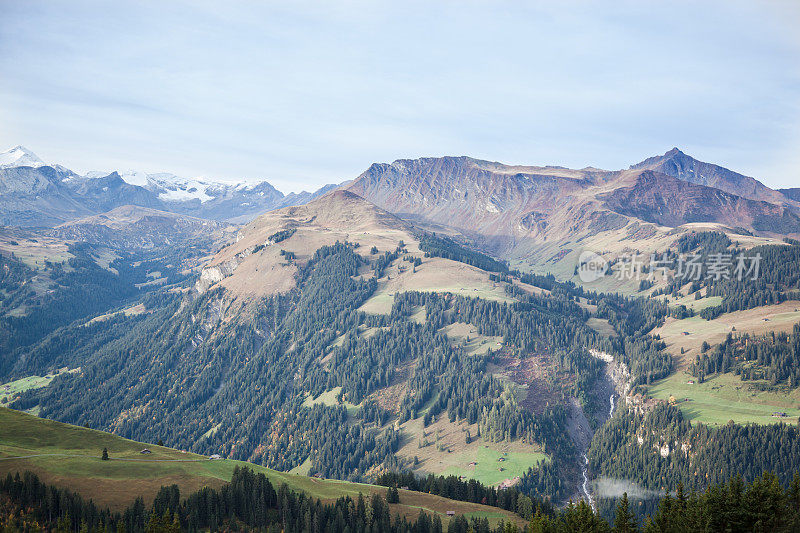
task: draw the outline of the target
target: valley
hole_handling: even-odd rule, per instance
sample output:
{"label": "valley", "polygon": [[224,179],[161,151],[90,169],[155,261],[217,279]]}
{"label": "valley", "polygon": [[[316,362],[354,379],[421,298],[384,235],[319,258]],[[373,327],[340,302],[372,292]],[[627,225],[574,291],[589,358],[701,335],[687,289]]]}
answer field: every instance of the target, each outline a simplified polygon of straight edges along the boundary
{"label": "valley", "polygon": [[800,2],[580,2],[190,2],[4,1],[0,10],[0,522],[0,533],[800,533],[800,178]]}
{"label": "valley", "polygon": [[[796,201],[723,168],[699,162],[675,150],[622,171],[511,166],[465,158],[429,158],[376,165],[342,187],[251,217],[199,218],[207,212],[166,205],[121,205],[100,213],[96,207],[39,227],[11,226],[0,231],[0,310],[6,327],[0,338],[0,399],[16,440],[42,421],[18,413],[23,411],[66,424],[94,446],[106,445],[116,461],[97,467],[83,448],[24,443],[0,435],[0,452],[25,459],[0,459],[0,468],[30,469],[48,483],[67,485],[118,511],[126,508],[135,493],[152,500],[162,484],[177,482],[183,495],[208,487],[221,490],[236,465],[246,464],[272,481],[327,501],[384,491],[370,484],[395,475],[474,486],[533,499],[560,508],[580,498],[606,517],[619,500],[602,485],[623,479],[645,495],[726,482],[737,472],[749,483],[770,470],[786,485],[800,457],[800,440],[792,428],[800,415],[800,363],[796,340],[800,315]],[[392,511],[413,520],[423,508],[447,523],[450,502],[403,490]],[[716,255],[730,256],[731,275],[684,277],[676,261],[690,254],[706,262]],[[514,515],[460,502],[457,513],[500,521],[532,518],[532,503]],[[750,260],[758,253],[762,276],[750,283],[733,275],[733,264]],[[175,463],[144,466],[135,460],[139,442],[160,442],[156,458]],[[584,279],[579,258],[588,250],[608,265],[599,277]],[[780,442],[786,453],[779,457],[760,450],[768,441]],[[730,447],[749,451],[755,459],[745,463]],[[81,195],[98,186],[84,176]],[[686,169],[703,169],[703,184]],[[647,495],[639,508],[652,512]],[[642,258],[632,271],[628,257]],[[4,176],[23,173],[11,166]],[[663,269],[656,258],[672,260]]]}

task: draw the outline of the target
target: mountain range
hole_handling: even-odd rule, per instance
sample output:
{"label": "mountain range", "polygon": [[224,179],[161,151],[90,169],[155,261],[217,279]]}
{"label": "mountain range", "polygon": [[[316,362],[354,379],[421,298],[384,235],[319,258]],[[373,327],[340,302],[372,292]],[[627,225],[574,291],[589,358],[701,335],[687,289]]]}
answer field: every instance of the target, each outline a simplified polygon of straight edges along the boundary
{"label": "mountain range", "polygon": [[0,225],[39,227],[51,227],[74,219],[106,212],[125,205],[132,205],[196,217],[236,223],[245,222],[266,211],[286,206],[302,204],[332,189],[333,185],[323,187],[317,191],[284,194],[265,181],[254,183],[229,183],[183,178],[167,173],[148,174],[136,171],[120,172],[90,172],[85,175],[80,175],[60,165],[48,165],[32,152],[20,145],[0,154]]}
{"label": "mountain range", "polygon": [[[189,217],[181,227],[194,227],[188,220],[205,219],[228,223],[247,223],[263,212],[305,204],[336,189],[347,190],[374,205],[425,230],[448,234],[524,269],[566,275],[583,249],[600,249],[619,253],[634,241],[638,250],[651,250],[663,245],[675,227],[700,227],[764,237],[800,236],[800,194],[797,189],[773,190],[756,179],[693,158],[676,148],[621,170],[510,165],[464,157],[441,157],[397,160],[391,163],[375,163],[355,179],[339,185],[328,185],[314,192],[284,194],[265,181],[258,183],[225,183],[183,178],[168,173],[118,172],[91,172],[82,176],[60,165],[49,165],[20,145],[0,155],[0,225],[51,228],[82,219],[84,229],[102,214],[112,218],[122,206],[135,206],[152,211],[137,216],[153,217],[152,210]],[[58,234],[74,232],[74,225]]]}
{"label": "mountain range", "polygon": [[[800,238],[800,201],[795,189],[773,190],[753,178],[692,158],[676,148],[621,170],[511,165],[465,157],[420,158],[373,164],[353,180],[311,193],[284,195],[269,184],[228,184],[139,172],[77,173],[18,147],[0,157],[0,404],[48,418],[196,453],[246,461],[307,477],[416,486],[418,476],[449,476],[446,484],[482,482],[502,495],[511,489],[558,504],[581,497],[609,512],[616,496],[602,484],[618,478],[637,484],[640,493],[701,489],[740,474],[749,481],[770,470],[785,484],[800,459],[797,417],[800,260]],[[636,278],[621,280],[624,253],[652,253],[678,259],[680,254],[730,254],[731,265],[763,258],[758,284],[714,275],[688,280],[674,265],[658,277],[652,261],[640,265]],[[580,278],[581,255],[588,250],[606,259],[608,270],[590,282]],[[534,507],[511,502],[527,521]],[[64,469],[60,464],[41,467],[43,475]],[[35,467],[43,460],[34,452],[24,453]],[[774,442],[787,453],[768,452]]]}
{"label": "mountain range", "polygon": [[425,158],[373,165],[344,187],[382,208],[430,230],[454,234],[495,256],[502,258],[521,268],[569,277],[581,251],[587,249],[620,252],[633,246],[643,251],[665,248],[674,229],[681,226],[698,227],[763,236],[797,235],[800,231],[800,202],[792,191],[776,191],[754,179],[715,165],[699,161],[674,148],[663,155],[647,159],[624,170],[608,171],[590,167],[578,170],[554,166],[515,166],[463,157]]}
{"label": "mountain range", "polygon": [[576,170],[559,167],[512,166],[464,157],[428,158],[396,161],[390,164],[375,164],[346,187],[381,207],[405,217],[416,218],[495,238],[510,246],[523,235],[544,241],[628,223],[633,219],[671,227],[693,222],[703,222],[742,226],[749,230],[782,233],[800,232],[798,215],[800,204],[792,195],[770,189],[756,180],[717,166],[695,160],[676,148],[661,156],[648,159],[626,170],[608,171],[591,168]]}

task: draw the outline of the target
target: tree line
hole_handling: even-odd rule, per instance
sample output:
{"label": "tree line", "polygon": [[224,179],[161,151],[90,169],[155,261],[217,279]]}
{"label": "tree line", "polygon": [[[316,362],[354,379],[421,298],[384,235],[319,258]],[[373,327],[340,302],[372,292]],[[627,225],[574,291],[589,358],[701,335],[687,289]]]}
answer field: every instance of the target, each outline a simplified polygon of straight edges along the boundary
{"label": "tree line", "polygon": [[731,331],[722,343],[711,348],[707,343],[702,346],[702,353],[697,355],[689,368],[690,373],[698,378],[701,383],[710,375],[730,372],[740,376],[742,381],[766,380],[772,388],[782,384],[794,390],[800,383],[800,324],[795,324],[791,333],[781,332],[771,332],[763,335],[735,334]]}
{"label": "tree line", "polygon": [[148,508],[141,497],[122,513],[112,513],[70,491],[45,484],[33,473],[10,475],[0,482],[0,527],[7,531],[83,531],[87,532],[118,531],[129,533],[199,531],[260,531],[298,533],[386,532],[391,533],[557,533],[583,532],[646,533],[734,531],[792,532],[800,529],[800,478],[796,474],[789,485],[783,486],[774,475],[767,473],[748,483],[737,476],[725,483],[711,485],[705,490],[686,493],[682,486],[662,497],[655,512],[641,523],[632,511],[626,493],[618,501],[612,524],[599,516],[582,500],[558,511],[538,504],[523,528],[512,522],[502,522],[493,529],[486,518],[454,516],[445,527],[438,515],[431,516],[421,510],[416,519],[409,520],[393,513],[387,498],[398,504],[403,499],[398,490],[390,488],[385,498],[376,492],[366,499],[361,493],[355,500],[347,496],[328,503],[291,490],[285,485],[275,488],[264,474],[236,466],[230,483],[218,490],[206,487],[183,498],[177,486],[162,487]]}

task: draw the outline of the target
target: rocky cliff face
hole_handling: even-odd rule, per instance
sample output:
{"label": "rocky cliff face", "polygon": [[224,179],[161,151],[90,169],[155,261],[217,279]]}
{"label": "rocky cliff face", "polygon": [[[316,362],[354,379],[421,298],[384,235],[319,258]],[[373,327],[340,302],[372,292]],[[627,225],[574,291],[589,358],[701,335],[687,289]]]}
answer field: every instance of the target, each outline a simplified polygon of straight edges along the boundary
{"label": "rocky cliff face", "polygon": [[491,248],[498,249],[511,245],[519,238],[534,235],[544,238],[547,234],[562,231],[564,225],[552,217],[575,202],[575,195],[605,179],[609,173],[601,171],[576,171],[555,167],[515,167],[463,157],[445,157],[395,161],[390,164],[374,164],[346,188],[379,206],[402,217],[454,228],[475,238],[484,238]]}
{"label": "rocky cliff face", "polygon": [[708,186],[698,185],[650,170],[640,172],[632,185],[618,188],[611,192],[601,196],[608,208],[618,213],[666,226],[673,227],[688,223],[701,222],[712,222],[724,224],[733,228],[740,227],[778,233],[792,233],[800,231],[800,217],[782,205],[745,198]]}
{"label": "rocky cliff face", "polygon": [[631,169],[640,170],[651,170],[674,177],[689,183],[711,187],[748,199],[764,201],[777,204],[782,204],[786,202],[786,198],[778,191],[771,189],[756,179],[738,173],[717,165],[700,161],[688,156],[676,147],[661,156],[652,157],[632,166]]}
{"label": "rocky cliff face", "polygon": [[489,239],[495,244],[511,244],[523,238],[544,241],[624,228],[631,219],[672,227],[694,222],[709,222],[756,231],[791,234],[800,230],[800,212],[786,196],[754,180],[720,167],[696,161],[676,149],[663,156],[649,159],[630,170],[609,172],[595,169],[572,170],[556,167],[528,167],[510,166],[462,157],[427,158],[414,160],[399,160],[389,164],[375,164],[346,187],[383,208],[404,217],[437,224]]}

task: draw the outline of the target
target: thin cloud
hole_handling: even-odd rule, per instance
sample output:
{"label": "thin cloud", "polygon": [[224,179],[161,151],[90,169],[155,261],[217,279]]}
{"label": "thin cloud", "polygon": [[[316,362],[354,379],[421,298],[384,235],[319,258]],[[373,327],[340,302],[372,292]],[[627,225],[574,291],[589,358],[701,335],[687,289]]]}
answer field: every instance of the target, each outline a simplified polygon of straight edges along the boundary
{"label": "thin cloud", "polygon": [[0,145],[24,144],[45,158],[79,169],[131,168],[224,179],[267,179],[293,191],[352,178],[373,162],[430,155],[461,154],[513,163],[621,168],[677,145],[693,156],[750,174],[773,186],[795,186],[800,118],[800,45],[794,23],[800,21],[797,3],[680,2],[667,5],[634,2],[594,3],[457,2],[229,3],[78,2],[8,2],[0,23],[0,112],[4,119]]}

